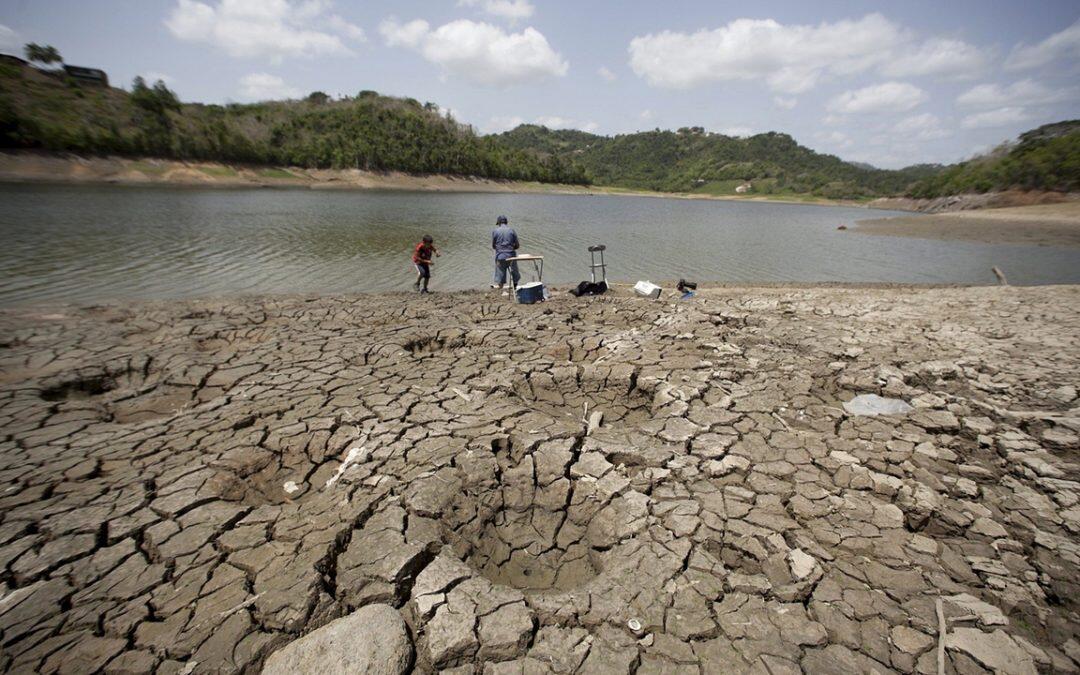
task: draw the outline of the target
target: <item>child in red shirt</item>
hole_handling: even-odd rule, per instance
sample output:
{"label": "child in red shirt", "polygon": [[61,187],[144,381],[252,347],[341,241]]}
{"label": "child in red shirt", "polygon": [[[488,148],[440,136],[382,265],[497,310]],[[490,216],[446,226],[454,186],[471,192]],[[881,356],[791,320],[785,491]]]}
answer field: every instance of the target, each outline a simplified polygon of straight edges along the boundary
{"label": "child in red shirt", "polygon": [[416,247],[412,257],[412,261],[417,271],[417,278],[414,284],[414,288],[423,294],[428,293],[428,284],[430,277],[430,266],[432,263],[432,255],[437,256],[442,256],[433,243],[433,238],[429,235],[425,235],[422,240]]}

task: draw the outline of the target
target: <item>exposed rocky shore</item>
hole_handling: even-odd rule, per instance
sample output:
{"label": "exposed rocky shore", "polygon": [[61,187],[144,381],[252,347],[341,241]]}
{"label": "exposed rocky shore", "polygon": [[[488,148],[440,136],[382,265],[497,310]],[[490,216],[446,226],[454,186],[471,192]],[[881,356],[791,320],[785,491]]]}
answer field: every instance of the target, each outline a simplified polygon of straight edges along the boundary
{"label": "exposed rocky shore", "polygon": [[[477,293],[306,298],[256,298],[0,312],[0,570],[0,668],[15,672],[294,672],[619,673],[1069,673],[1080,666],[1080,287],[996,288],[730,288],[704,291],[687,303],[612,296],[580,300],[561,294],[543,305],[522,306]],[[851,415],[842,404],[861,392],[902,399],[914,409],[890,416]]]}
{"label": "exposed rocky shore", "polygon": [[1080,200],[1066,203],[967,211],[858,221],[854,233],[950,240],[959,240],[993,244],[1015,244],[1035,246],[1080,247]]}
{"label": "exposed rocky shore", "polygon": [[1077,202],[1080,198],[1076,193],[1068,193],[1033,191],[1004,191],[1000,192],[957,194],[934,198],[887,197],[871,200],[866,206],[873,209],[912,211],[927,213],[946,213],[988,209],[996,209]]}

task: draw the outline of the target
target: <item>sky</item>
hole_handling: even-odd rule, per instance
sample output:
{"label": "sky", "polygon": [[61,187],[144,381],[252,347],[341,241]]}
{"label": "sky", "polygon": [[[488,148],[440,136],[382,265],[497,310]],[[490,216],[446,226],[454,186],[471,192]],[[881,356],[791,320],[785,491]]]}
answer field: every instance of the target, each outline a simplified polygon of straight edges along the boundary
{"label": "sky", "polygon": [[814,150],[891,169],[922,162],[949,163],[969,158],[1040,124],[1080,117],[1080,2],[972,0],[883,2],[782,0],[741,3],[713,0],[180,0],[0,0],[0,52],[18,53],[27,41],[55,45],[69,64],[103,68],[115,85],[129,86],[135,75],[164,80],[185,101],[225,103],[305,96],[316,89],[337,97],[367,90],[431,102],[483,133],[499,132],[524,122],[610,134],[688,126],[739,136],[768,131],[786,132]]}

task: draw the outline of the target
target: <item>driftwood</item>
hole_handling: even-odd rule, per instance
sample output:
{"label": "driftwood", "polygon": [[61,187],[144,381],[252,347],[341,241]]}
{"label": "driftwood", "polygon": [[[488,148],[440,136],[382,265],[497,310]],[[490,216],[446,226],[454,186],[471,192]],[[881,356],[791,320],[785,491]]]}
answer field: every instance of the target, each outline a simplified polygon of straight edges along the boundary
{"label": "driftwood", "polygon": [[1006,277],[1002,271],[996,266],[992,267],[992,271],[998,279],[1000,285],[1010,285]]}
{"label": "driftwood", "polygon": [[945,652],[947,627],[944,612],[942,599],[938,597],[935,603],[938,625],[937,664],[937,669],[938,675],[945,675]]}

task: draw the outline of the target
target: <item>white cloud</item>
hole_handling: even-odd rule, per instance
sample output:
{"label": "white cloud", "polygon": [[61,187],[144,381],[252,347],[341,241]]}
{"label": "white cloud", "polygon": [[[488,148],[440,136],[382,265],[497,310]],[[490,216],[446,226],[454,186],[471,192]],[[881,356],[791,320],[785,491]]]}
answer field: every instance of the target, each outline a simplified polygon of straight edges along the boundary
{"label": "white cloud", "polygon": [[827,105],[828,110],[837,114],[847,114],[893,112],[903,112],[913,109],[927,99],[926,92],[912,84],[900,82],[888,82],[877,85],[873,85],[856,90],[846,91],[832,98]]}
{"label": "white cloud", "polygon": [[526,0],[459,0],[458,6],[478,7],[482,11],[487,14],[500,17],[514,22],[531,17],[536,7]]}
{"label": "white cloud", "polygon": [[1076,95],[1076,90],[1054,90],[1032,79],[1024,79],[1007,86],[996,84],[984,84],[975,86],[960,94],[956,101],[958,105],[979,108],[993,108],[1014,105],[1040,105],[1058,102]]}
{"label": "white cloud", "polygon": [[242,98],[254,101],[260,101],[298,97],[301,93],[299,89],[288,85],[282,78],[266,73],[253,73],[240,78],[240,94]]}
{"label": "white cloud", "polygon": [[391,18],[384,21],[380,26],[379,30],[387,46],[415,48],[419,46],[421,42],[430,32],[430,25],[426,21],[418,19],[402,24]]}
{"label": "white cloud", "polygon": [[936,140],[952,136],[951,132],[944,128],[939,117],[930,113],[924,113],[903,118],[893,126],[893,133],[913,140],[924,141]]}
{"label": "white cloud", "polygon": [[218,0],[214,5],[194,0],[179,0],[164,23],[174,36],[181,40],[213,45],[233,57],[248,58],[266,58],[275,64],[288,57],[306,57],[352,54],[343,38],[358,41],[365,39],[362,29],[329,12],[331,5],[327,0],[305,0],[298,3],[287,0]]}
{"label": "white cloud", "polygon": [[517,116],[498,116],[490,119],[485,129],[490,133],[495,133],[512,129],[523,124],[533,124],[543,126],[552,129],[575,129],[592,133],[598,129],[599,125],[592,121],[584,121],[556,116],[539,116],[530,120]]}
{"label": "white cloud", "polygon": [[526,123],[525,119],[519,116],[499,116],[491,118],[485,128],[488,133],[496,133],[509,130]]}
{"label": "white cloud", "polygon": [[776,106],[780,108],[789,110],[795,108],[798,102],[797,98],[793,97],[788,98],[778,96],[773,98],[773,101]]}
{"label": "white cloud", "polygon": [[609,82],[616,81],[617,77],[612,71],[605,66],[601,66],[597,72],[602,78]]}
{"label": "white cloud", "polygon": [[1005,107],[989,111],[974,114],[964,118],[961,122],[961,126],[966,129],[989,128],[1011,125],[1029,120],[1030,116],[1023,107]]}
{"label": "white cloud", "polygon": [[1057,60],[1074,59],[1080,58],[1080,19],[1067,28],[1050,36],[1036,45],[1030,45],[1020,44],[1016,45],[1005,62],[1005,68],[1009,70],[1021,70],[1039,67]]}
{"label": "white cloud", "polygon": [[575,119],[556,116],[541,116],[535,119],[535,123],[546,127],[550,129],[574,129],[592,133],[598,129],[599,125],[593,121],[580,121]]}
{"label": "white cloud", "polygon": [[154,83],[160,80],[161,81],[170,86],[175,84],[175,78],[165,73],[154,71],[149,71],[144,76],[145,80],[150,83]]}
{"label": "white cloud", "polygon": [[629,46],[630,64],[635,73],[656,87],[687,88],[711,81],[742,80],[764,80],[773,91],[788,94],[801,93],[813,88],[820,78],[829,74],[848,75],[863,71],[887,60],[891,50],[908,39],[902,29],[879,14],[872,14],[860,19],[810,25],[785,25],[773,20],[738,19],[714,30],[702,30],[692,34],[667,31],[633,38]]}
{"label": "white cloud", "polygon": [[723,135],[738,138],[744,138],[755,135],[756,131],[750,127],[744,126],[732,126],[719,129],[718,132]]}
{"label": "white cloud", "polygon": [[403,24],[392,18],[383,21],[379,29],[387,45],[405,47],[418,51],[425,59],[442,67],[444,71],[482,85],[505,86],[565,75],[569,66],[561,55],[553,50],[542,33],[530,27],[516,33],[509,33],[494,25],[466,20],[457,20],[433,29],[424,20],[416,20]]}
{"label": "white cloud", "polygon": [[828,147],[836,149],[844,149],[852,146],[854,141],[845,133],[838,131],[832,131],[830,132],[815,132],[814,138]]}
{"label": "white cloud", "polygon": [[989,52],[962,41],[953,39],[933,38],[909,49],[901,50],[896,56],[885,63],[881,69],[885,75],[892,77],[938,76],[960,78],[973,77],[986,70],[990,62]]}
{"label": "white cloud", "polygon": [[0,50],[11,53],[18,53],[22,46],[22,41],[18,33],[6,25],[0,24]]}

